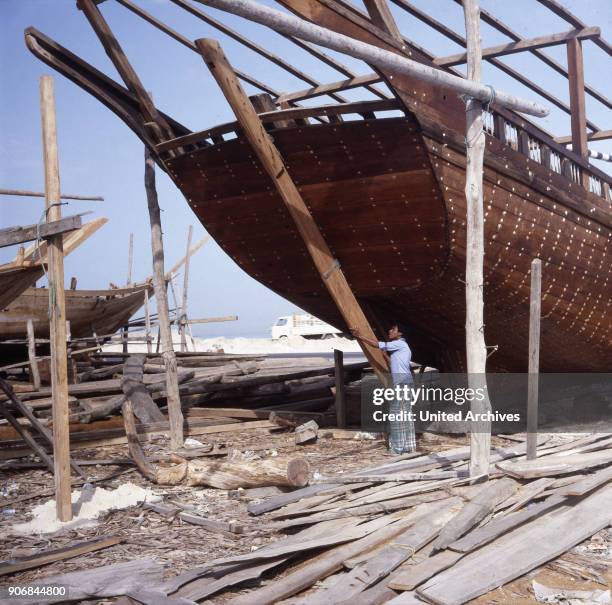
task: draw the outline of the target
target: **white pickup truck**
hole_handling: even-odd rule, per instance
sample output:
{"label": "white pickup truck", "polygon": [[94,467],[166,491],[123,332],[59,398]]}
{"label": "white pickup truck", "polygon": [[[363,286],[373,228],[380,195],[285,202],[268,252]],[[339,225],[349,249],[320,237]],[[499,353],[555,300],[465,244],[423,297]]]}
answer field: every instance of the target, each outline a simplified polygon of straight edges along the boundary
{"label": "white pickup truck", "polygon": [[304,338],[317,338],[321,339],[330,338],[341,335],[341,331],[317,318],[311,315],[304,314],[300,315],[280,316],[272,327],[271,332],[272,339],[276,340],[293,336],[301,336]]}

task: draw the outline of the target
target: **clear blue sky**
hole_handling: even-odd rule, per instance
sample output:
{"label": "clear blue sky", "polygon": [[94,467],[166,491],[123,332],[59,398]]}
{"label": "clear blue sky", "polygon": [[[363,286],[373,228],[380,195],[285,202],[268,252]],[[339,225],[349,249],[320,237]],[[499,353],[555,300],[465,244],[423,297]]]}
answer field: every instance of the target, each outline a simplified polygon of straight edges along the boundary
{"label": "clear blue sky", "polygon": [[[109,223],[66,260],[66,277],[77,276],[80,288],[98,288],[126,282],[129,232],[135,233],[134,276],[138,280],[150,275],[150,238],[143,184],[143,144],[113,113],[59,74],[55,74],[62,187],[63,192],[104,195],[105,203],[72,202],[63,212],[72,213],[94,210],[94,216],[108,216]],[[38,189],[43,187],[38,96],[38,76],[52,71],[26,51],[22,31],[31,24],[118,81],[118,75],[74,0],[0,0],[0,187]],[[194,131],[232,119],[231,112],[200,58],[111,0],[107,0],[100,7],[147,89],[151,90],[158,106]],[[190,282],[190,317],[238,314],[239,322],[199,326],[196,335],[264,336],[277,316],[296,311],[294,307],[244,274],[215,243],[208,243],[193,260]],[[234,66],[282,91],[301,89],[305,84],[228,38],[166,0],[135,0],[138,4],[191,39],[211,36],[220,40]],[[159,169],[158,182],[168,265],[184,254],[188,224],[194,224],[194,240],[205,233],[180,193]],[[533,0],[481,0],[482,8],[495,14],[525,38],[572,28]],[[338,80],[342,76],[267,29],[198,5],[323,82]],[[458,52],[461,48],[394,6],[392,10],[403,33],[439,56]],[[567,82],[531,55],[524,54],[507,57],[505,61],[567,102]],[[562,1],[588,25],[598,25],[607,39],[612,39],[612,0]],[[43,207],[40,199],[0,197],[0,225],[36,223]],[[585,80],[612,98],[610,59],[589,41],[585,45]],[[414,4],[463,34],[462,9],[451,0],[412,0]],[[514,83],[486,62],[483,67],[483,81],[529,98],[537,98],[535,94]],[[569,133],[569,118],[552,106],[550,116],[538,122],[556,135]],[[611,112],[587,97],[588,116],[602,128],[612,128]],[[483,46],[489,46],[509,40],[483,24]],[[359,73],[370,73],[370,69],[356,60],[335,56]],[[567,64],[563,46],[545,50],[563,64]],[[612,152],[611,141],[590,145],[604,152]],[[0,261],[10,260],[16,251],[12,248],[1,251]],[[352,99],[369,98],[365,92],[349,92],[345,96]],[[601,169],[609,170],[610,164],[596,163]],[[259,92],[246,86],[249,94]]]}

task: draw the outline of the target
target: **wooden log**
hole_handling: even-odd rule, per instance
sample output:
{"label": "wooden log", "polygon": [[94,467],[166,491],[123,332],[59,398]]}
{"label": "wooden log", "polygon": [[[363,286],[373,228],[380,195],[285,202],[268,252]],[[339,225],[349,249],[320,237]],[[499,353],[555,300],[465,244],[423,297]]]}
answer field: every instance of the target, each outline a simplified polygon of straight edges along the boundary
{"label": "wooden log", "polygon": [[439,536],[433,544],[433,552],[443,550],[450,544],[462,536],[481,521],[489,514],[494,511],[497,505],[512,495],[518,488],[518,483],[508,478],[503,478],[498,481],[486,484],[461,510],[441,531]]}
{"label": "wooden log", "polygon": [[55,235],[60,235],[67,232],[73,231],[81,227],[81,215],[75,215],[61,218],[57,220],[48,222],[41,224],[30,225],[23,227],[12,227],[4,229],[0,229],[0,248],[10,246],[40,239],[48,238]]}
{"label": "wooden log", "polygon": [[537,441],[538,411],[539,367],[540,333],[542,264],[540,259],[534,259],[531,264],[530,312],[529,331],[528,393],[527,410],[527,460],[536,459]]}
{"label": "wooden log", "polygon": [[304,458],[284,458],[276,457],[262,460],[250,461],[245,460],[221,462],[209,461],[193,461],[188,465],[187,484],[192,486],[205,485],[221,489],[230,489],[275,486],[286,486],[301,487],[307,485],[310,478],[310,466]]}
{"label": "wooden log", "polygon": [[193,231],[193,226],[189,224],[187,239],[187,246],[186,259],[184,268],[182,296],[179,323],[180,342],[181,352],[187,351],[187,343],[186,334],[188,313],[187,311],[190,258],[189,249],[190,251]]}
{"label": "wooden log", "polygon": [[145,145],[145,184],[151,229],[151,239],[153,266],[153,279],[159,322],[159,333],[166,372],[166,382],[170,428],[170,443],[173,450],[182,447],[184,441],[183,428],[183,418],[178,386],[176,357],[173,348],[164,269],[164,253],[160,211],[155,181],[155,161],[149,149]]}
{"label": "wooden log", "polygon": [[[480,84],[422,64],[390,51],[384,50],[332,31],[249,0],[198,0],[204,4],[238,15],[267,26],[286,35],[294,36],[349,55],[355,58],[361,59],[374,66],[420,79],[441,86],[484,102],[490,102],[491,92],[489,88]],[[502,91],[496,90],[496,102],[513,110],[542,117],[548,114],[548,110],[535,103],[518,98]]]}
{"label": "wooden log", "polygon": [[344,367],[343,360],[343,352],[335,348],[334,353],[335,389],[335,401],[336,421],[338,428],[346,428],[347,424],[346,396]]}
{"label": "wooden log", "polygon": [[517,578],[563,553],[608,525],[612,520],[612,489],[605,487],[572,506],[565,507],[553,515],[547,515],[510,533],[459,562],[450,569],[434,577],[416,592],[427,600],[442,605],[459,605]]}
{"label": "wooden log", "polygon": [[[465,191],[467,207],[466,275],[465,279],[466,295],[466,352],[468,379],[469,386],[474,389],[483,388],[486,394],[486,366],[487,352],[484,334],[484,232],[483,169],[485,142],[485,135],[483,127],[482,104],[478,99],[472,96],[467,100],[466,109],[467,130],[466,135],[467,146]],[[468,58],[467,65],[467,76],[470,81],[481,82],[480,12],[478,0],[465,0],[464,7]],[[491,434],[491,422],[484,420],[471,421],[470,432],[470,473],[475,476],[488,472],[489,466]],[[483,400],[472,399],[470,410],[475,414],[485,414],[491,410],[491,405],[487,394]]]}
{"label": "wooden log", "polygon": [[[213,40],[200,39],[195,42],[207,65],[223,92],[245,132],[246,137],[269,175],[293,219],[317,270],[348,326],[358,328],[368,341],[375,341],[376,338],[340,267],[339,261],[335,259],[283,162],[281,155],[266,131],[241,86],[232,68],[217,42]],[[388,372],[388,363],[382,351],[368,342],[360,341],[364,353],[381,379],[386,383]]]}
{"label": "wooden log", "polygon": [[[57,516],[60,521],[68,521],[72,519],[70,472],[70,463],[67,350],[66,343],[66,317],[64,287],[63,240],[61,234],[53,237],[48,242],[48,267],[47,272],[49,285],[51,369],[52,376],[54,463],[54,474],[56,493]],[[42,125],[43,155],[45,170],[45,204],[47,221],[55,221],[61,219],[59,163],[58,157],[53,80],[50,76],[42,76],[40,80],[40,98]]]}
{"label": "wooden log", "polygon": [[35,390],[39,390],[41,385],[41,380],[38,366],[38,362],[36,358],[36,348],[33,321],[29,318],[27,321],[28,349],[28,354],[30,374],[32,384]]}

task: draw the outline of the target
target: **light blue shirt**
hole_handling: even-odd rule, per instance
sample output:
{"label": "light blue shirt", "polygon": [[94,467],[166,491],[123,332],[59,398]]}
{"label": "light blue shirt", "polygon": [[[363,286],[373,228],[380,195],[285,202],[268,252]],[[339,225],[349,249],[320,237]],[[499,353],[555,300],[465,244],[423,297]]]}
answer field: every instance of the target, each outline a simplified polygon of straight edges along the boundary
{"label": "light blue shirt", "polygon": [[408,345],[404,339],[400,338],[389,342],[378,342],[379,348],[388,352],[390,356],[390,368],[394,384],[404,384],[413,382],[410,366],[411,358],[411,351]]}

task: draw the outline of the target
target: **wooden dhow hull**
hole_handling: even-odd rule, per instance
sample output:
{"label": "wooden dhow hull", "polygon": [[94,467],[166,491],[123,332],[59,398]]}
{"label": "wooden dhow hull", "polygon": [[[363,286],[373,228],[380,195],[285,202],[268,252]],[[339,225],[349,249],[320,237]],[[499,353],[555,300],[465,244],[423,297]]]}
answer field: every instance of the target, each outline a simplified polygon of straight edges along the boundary
{"label": "wooden dhow hull", "polygon": [[[65,290],[66,318],[70,323],[71,338],[82,338],[91,337],[95,334],[100,337],[110,335],[128,323],[131,316],[144,304],[144,292],[152,293],[151,287],[147,285],[133,287],[102,290]],[[18,340],[27,338],[26,324],[28,319],[33,320],[35,334],[36,338],[49,338],[49,320],[48,316],[49,292],[47,288],[29,288],[0,313],[0,340]]]}
{"label": "wooden dhow hull", "polygon": [[[290,173],[357,296],[374,325],[382,326],[399,319],[410,326],[408,338],[417,360],[452,369],[460,368],[464,346],[466,206],[464,192],[465,156],[432,128],[427,132],[415,115],[278,129],[272,134]],[[587,209],[577,211],[540,187],[526,186],[518,169],[516,178],[487,164],[485,175],[485,327],[487,344],[493,347],[488,366],[493,370],[524,371],[527,366],[530,264],[533,257],[543,259],[543,306],[541,368],[544,372],[608,371],[612,355],[611,259],[609,222],[596,220]],[[342,329],[348,329],[327,292],[285,207],[246,141],[233,139],[166,160],[166,167],[201,222],[226,252],[251,276],[290,301]],[[503,148],[489,136],[487,157],[521,167],[527,160],[510,147]],[[599,217],[606,214],[597,197],[566,182],[567,194],[574,197],[576,209],[583,201],[597,204]]]}
{"label": "wooden dhow hull", "polygon": [[[391,321],[402,321],[410,327],[408,338],[416,360],[448,370],[464,370],[466,205],[465,200],[465,106],[454,94],[402,75],[385,76],[398,100],[296,109],[261,114],[317,224],[379,336]],[[484,178],[485,224],[485,338],[490,349],[489,370],[520,371],[527,370],[530,263],[536,257],[543,261],[541,364],[541,372],[609,371],[612,354],[612,270],[610,177],[552,140],[551,136],[519,116],[493,105],[485,112],[487,135]],[[160,143],[152,140],[133,94],[31,27],[25,34],[30,51],[107,105],[146,143],[185,196],[191,208],[221,247],[251,276],[290,301],[342,329],[348,329],[325,288],[284,205],[236,123],[192,133],[164,115],[177,137]],[[325,3],[285,0],[283,4],[315,22],[385,48],[393,48],[370,26],[355,26],[341,13],[330,11]],[[380,118],[376,113],[392,106],[402,115]],[[413,59],[431,61],[413,49]],[[310,120],[321,118],[330,120],[319,125]]]}

